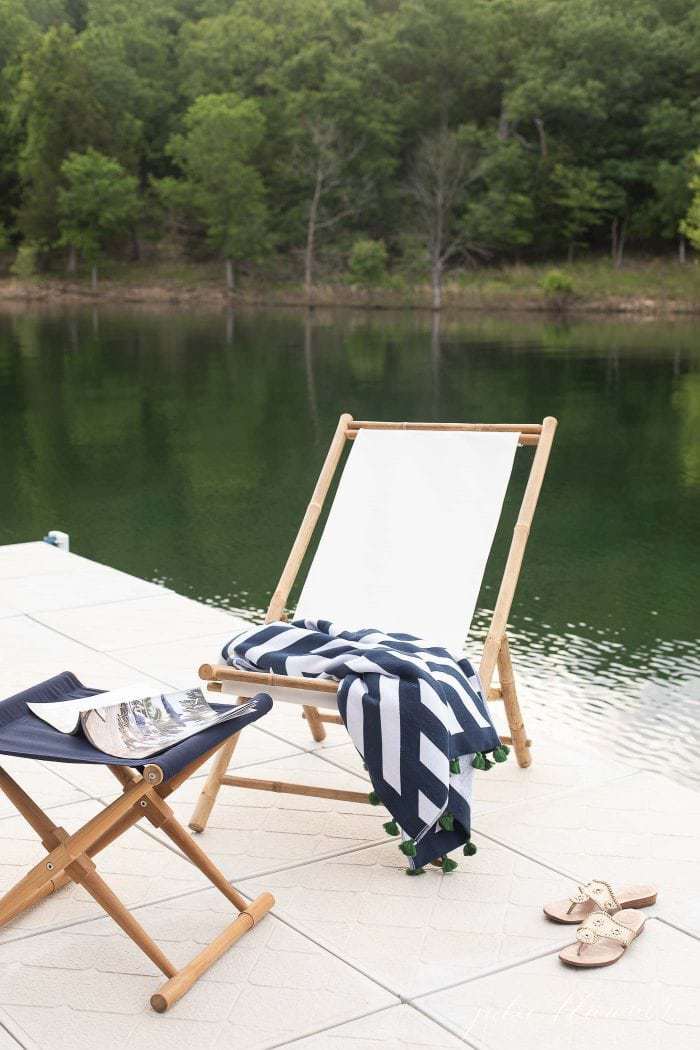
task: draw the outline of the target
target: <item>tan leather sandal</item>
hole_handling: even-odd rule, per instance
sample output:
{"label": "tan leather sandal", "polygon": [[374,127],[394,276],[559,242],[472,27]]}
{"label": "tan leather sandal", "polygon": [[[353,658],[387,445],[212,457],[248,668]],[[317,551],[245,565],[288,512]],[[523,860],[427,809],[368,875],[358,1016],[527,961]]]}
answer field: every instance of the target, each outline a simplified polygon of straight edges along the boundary
{"label": "tan leather sandal", "polygon": [[656,902],[657,892],[654,887],[647,885],[626,885],[615,891],[604,880],[593,880],[578,887],[580,891],[568,899],[549,903],[544,906],[544,913],[552,921],[564,924],[579,924],[595,911],[599,910],[611,914],[623,909],[635,909],[650,906]]}
{"label": "tan leather sandal", "polygon": [[565,947],[559,954],[560,960],[567,965],[579,968],[592,968],[610,965],[617,961],[624,953],[633,940],[640,934],[647,918],[634,909],[623,909],[613,916],[601,911],[595,912],[589,916],[576,932],[577,943]]}

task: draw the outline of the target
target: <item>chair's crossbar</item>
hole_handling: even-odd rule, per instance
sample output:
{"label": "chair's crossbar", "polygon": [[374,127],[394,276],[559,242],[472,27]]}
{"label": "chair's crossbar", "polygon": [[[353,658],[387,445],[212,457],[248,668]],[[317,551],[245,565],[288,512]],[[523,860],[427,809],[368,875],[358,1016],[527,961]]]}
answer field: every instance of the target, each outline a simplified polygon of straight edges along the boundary
{"label": "chair's crossbar", "polygon": [[[224,665],[203,664],[198,671],[201,680],[207,681],[212,692],[218,692],[223,682],[237,683],[245,690],[261,687],[273,688],[277,687],[332,694],[337,693],[338,683],[334,681],[293,676],[278,675],[271,672],[253,672]],[[500,687],[489,687],[488,696],[489,701],[503,699]],[[321,721],[338,722],[339,716],[318,714]],[[242,692],[241,696],[247,695]]]}
{"label": "chair's crossbar", "polygon": [[393,430],[443,432],[473,432],[486,433],[490,432],[499,433],[517,432],[519,436],[518,445],[523,446],[536,446],[539,442],[542,424],[482,424],[391,422],[369,421],[353,421],[348,427],[346,433],[348,440],[354,440],[361,429],[370,430]]}
{"label": "chair's crossbar", "polygon": [[[264,893],[250,903],[234,889],[222,873],[179,823],[164,799],[218,749],[214,748],[168,781],[153,787],[137,774],[122,767],[108,767],[123,786],[123,794],[71,836],[53,822],[1,766],[0,788],[40,837],[48,855],[0,898],[0,927],[72,881],[80,884],[169,979],[151,998],[151,1006],[160,1013],[177,1001],[216,960],[262,918],[275,903],[272,894]],[[239,915],[229,926],[182,968],[178,970],[99,875],[93,857],[143,818],[162,830],[238,910]]]}
{"label": "chair's crossbar", "polygon": [[387,430],[459,431],[492,432],[516,432],[538,434],[542,431],[542,424],[502,423],[497,423],[419,422],[409,421],[405,422],[352,420],[348,425],[348,430],[368,429]]}
{"label": "chair's crossbar", "polygon": [[200,667],[199,672],[200,679],[207,681],[234,682],[249,686],[285,687],[298,689],[303,691],[337,693],[338,685],[336,681],[279,675],[271,672],[255,672],[223,665],[215,665],[205,664]]}

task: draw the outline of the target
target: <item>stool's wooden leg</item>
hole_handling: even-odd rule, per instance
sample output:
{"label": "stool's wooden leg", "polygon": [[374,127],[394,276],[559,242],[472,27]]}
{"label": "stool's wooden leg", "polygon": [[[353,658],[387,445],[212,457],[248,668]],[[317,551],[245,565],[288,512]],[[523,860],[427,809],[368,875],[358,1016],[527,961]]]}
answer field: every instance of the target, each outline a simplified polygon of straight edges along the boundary
{"label": "stool's wooden leg", "polygon": [[497,659],[498,672],[504,706],[518,765],[522,768],[528,767],[531,763],[531,757],[529,745],[517,696],[513,670],[507,637],[504,635]]}
{"label": "stool's wooden leg", "polygon": [[67,872],[74,880],[82,885],[105,911],[110,916],[165,975],[171,977],[177,973],[177,969],[104,881],[98,874],[92,861],[84,856],[68,867]]}
{"label": "stool's wooden leg", "polygon": [[246,909],[248,902],[228,881],[225,876],[179,822],[168,805],[159,799],[149,800],[143,814],[155,826],[161,829],[185,854],[188,858],[234,905],[241,912]]}
{"label": "stool's wooden leg", "polygon": [[308,723],[311,730],[312,736],[315,742],[322,742],[326,737],[326,730],[320,716],[318,709],[312,706],[303,706],[304,715]]}
{"label": "stool's wooden leg", "polygon": [[208,775],[189,823],[189,827],[196,832],[203,832],[206,827],[210,814],[217,797],[224,776],[227,770],[236,747],[240,734],[235,734],[222,745],[215,757],[210,771]]}
{"label": "stool's wooden leg", "polygon": [[163,1012],[180,999],[192,986],[197,979],[212,965],[237,941],[255,925],[274,905],[274,898],[270,893],[264,892],[246,907],[230,925],[178,972],[167,981],[151,998],[151,1006],[158,1012]]}

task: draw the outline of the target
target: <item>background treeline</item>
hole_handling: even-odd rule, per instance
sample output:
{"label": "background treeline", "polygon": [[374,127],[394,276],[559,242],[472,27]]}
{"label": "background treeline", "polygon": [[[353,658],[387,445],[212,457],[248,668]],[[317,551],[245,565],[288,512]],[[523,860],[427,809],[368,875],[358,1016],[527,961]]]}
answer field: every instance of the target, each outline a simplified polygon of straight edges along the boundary
{"label": "background treeline", "polygon": [[388,262],[431,277],[436,305],[445,268],[469,262],[572,257],[584,247],[608,252],[619,267],[628,248],[685,253],[685,235],[696,241],[700,210],[692,189],[700,137],[700,5],[694,0],[347,0],[0,0],[0,241],[17,252],[13,271],[23,277],[47,265],[96,265],[102,252],[136,258],[156,242],[194,258],[221,257],[231,287],[240,268],[285,258],[311,289],[320,259],[324,269],[348,267],[359,282],[381,280]]}

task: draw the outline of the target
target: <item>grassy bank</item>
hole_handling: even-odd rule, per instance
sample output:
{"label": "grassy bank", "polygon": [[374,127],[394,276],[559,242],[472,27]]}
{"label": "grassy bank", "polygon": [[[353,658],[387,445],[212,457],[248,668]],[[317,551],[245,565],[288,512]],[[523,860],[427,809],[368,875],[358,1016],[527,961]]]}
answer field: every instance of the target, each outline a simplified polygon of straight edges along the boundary
{"label": "grassy bank", "polygon": [[[241,305],[246,304],[355,306],[373,308],[431,308],[430,286],[400,274],[390,276],[383,284],[364,289],[339,276],[319,279],[310,301],[299,282],[260,272],[243,274],[235,292],[229,294],[224,287],[222,266],[217,263],[148,262],[105,263],[97,290],[92,292],[87,274],[68,277],[55,272],[21,281],[7,277],[0,280],[0,301],[93,301]],[[574,313],[615,313],[649,315],[700,313],[700,264],[694,259],[683,266],[671,259],[631,260],[622,269],[614,269],[609,261],[597,259],[564,264],[525,264],[457,271],[444,282],[444,308],[492,311],[564,311]],[[548,288],[548,276],[554,271],[564,279],[553,282],[560,290]]]}

